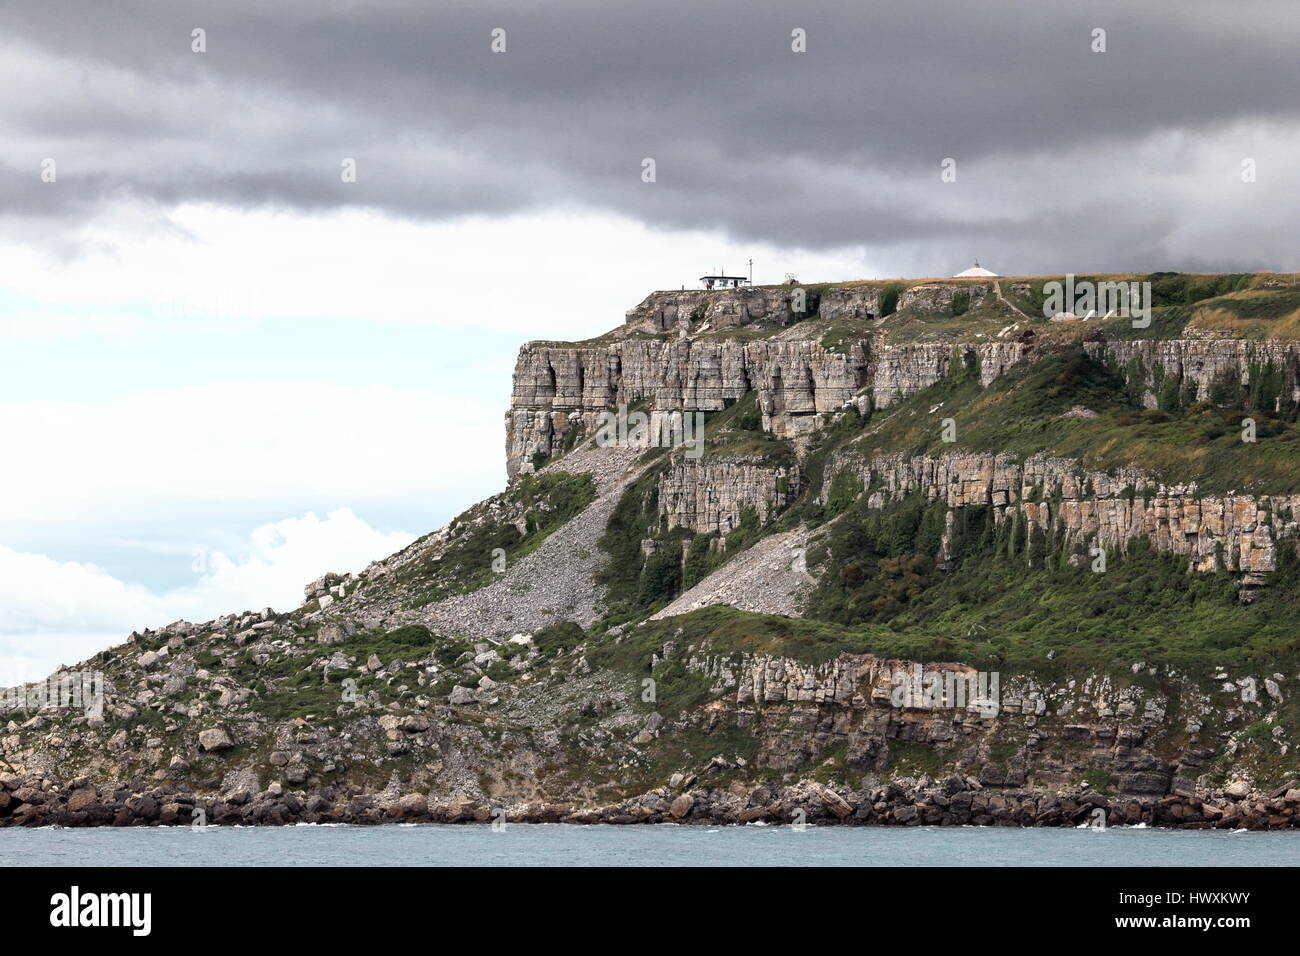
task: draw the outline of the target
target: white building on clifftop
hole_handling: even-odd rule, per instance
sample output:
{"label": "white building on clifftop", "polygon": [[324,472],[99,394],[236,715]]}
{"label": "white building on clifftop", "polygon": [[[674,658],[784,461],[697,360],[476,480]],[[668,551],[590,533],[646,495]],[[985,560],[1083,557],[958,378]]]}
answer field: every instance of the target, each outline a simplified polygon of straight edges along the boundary
{"label": "white building on clifftop", "polygon": [[708,275],[700,277],[700,281],[704,289],[739,288],[750,284],[750,279],[746,277],[731,276],[725,275]]}
{"label": "white building on clifftop", "polygon": [[994,277],[998,277],[998,274],[981,267],[977,260],[972,267],[953,276],[955,278]]}

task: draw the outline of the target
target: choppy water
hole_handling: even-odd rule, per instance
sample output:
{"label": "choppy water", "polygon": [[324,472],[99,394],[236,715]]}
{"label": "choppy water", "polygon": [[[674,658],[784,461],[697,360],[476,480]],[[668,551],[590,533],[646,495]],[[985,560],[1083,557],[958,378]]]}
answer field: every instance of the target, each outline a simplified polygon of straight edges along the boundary
{"label": "choppy water", "polygon": [[498,832],[487,826],[397,825],[376,827],[312,826],[253,828],[210,827],[202,832],[184,828],[0,830],[0,866],[396,865],[401,866],[452,865],[773,865],[932,866],[936,865],[1259,866],[1300,864],[1300,832],[1185,831],[1153,829],[872,828],[762,827],[510,825]]}

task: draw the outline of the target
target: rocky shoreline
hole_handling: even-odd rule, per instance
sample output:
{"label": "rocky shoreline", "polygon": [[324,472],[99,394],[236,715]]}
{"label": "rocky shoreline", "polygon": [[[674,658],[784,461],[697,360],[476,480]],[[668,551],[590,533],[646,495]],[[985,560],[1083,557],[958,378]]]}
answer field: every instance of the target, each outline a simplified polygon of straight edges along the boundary
{"label": "rocky shoreline", "polygon": [[973,778],[954,774],[942,782],[898,781],[856,792],[807,780],[780,788],[760,786],[744,794],[734,790],[662,788],[609,806],[587,809],[545,802],[503,807],[479,800],[433,801],[423,794],[353,796],[343,800],[328,790],[321,793],[285,792],[276,787],[254,795],[242,789],[217,796],[199,794],[184,786],[96,787],[82,777],[63,785],[46,778],[18,775],[0,778],[0,826],[42,827],[241,825],[436,823],[698,824],[721,825],[813,823],[818,825],[1075,827],[1144,825],[1172,828],[1274,830],[1300,827],[1300,791],[1295,782],[1265,795],[1238,781],[1225,789],[1154,797],[1108,796],[1084,787],[1058,792],[1029,789],[985,789]]}

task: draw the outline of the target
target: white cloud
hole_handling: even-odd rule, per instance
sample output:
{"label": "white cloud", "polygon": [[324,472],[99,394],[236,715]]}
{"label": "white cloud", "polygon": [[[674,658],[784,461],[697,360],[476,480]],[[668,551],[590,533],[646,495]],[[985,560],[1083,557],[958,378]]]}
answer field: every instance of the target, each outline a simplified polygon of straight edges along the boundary
{"label": "white cloud", "polygon": [[0,685],[38,678],[62,664],[71,664],[120,641],[132,631],[165,624],[180,618],[203,622],[222,614],[270,606],[283,611],[300,605],[303,585],[328,570],[352,572],[407,545],[415,536],[404,532],[380,533],[348,509],[339,509],[322,519],[312,513],[255,528],[242,554],[202,553],[196,556],[197,581],[161,594],[121,581],[99,567],[77,562],[58,562],[45,555],[20,552],[0,546]]}
{"label": "white cloud", "polygon": [[469,500],[495,492],[503,479],[501,409],[474,408],[458,397],[379,386],[245,383],[198,386],[80,402],[0,401],[0,448],[7,449],[12,466],[0,470],[0,522],[96,523],[108,515],[145,517],[211,503],[330,502],[345,504],[426,497],[433,491],[459,493]]}
{"label": "white cloud", "polygon": [[58,562],[44,555],[24,553],[0,546],[0,631],[11,633],[37,632],[46,630],[66,632],[89,631],[101,632],[123,627],[130,621],[156,620],[165,613],[162,601],[144,589],[121,582],[93,565],[71,562]]}
{"label": "white cloud", "polygon": [[383,533],[374,529],[347,508],[330,512],[323,521],[312,513],[259,527],[252,533],[247,556],[233,559],[219,552],[199,558],[208,568],[196,585],[171,592],[164,597],[170,606],[193,609],[187,613],[207,619],[220,613],[271,606],[281,610],[297,606],[303,598],[302,586],[326,571],[359,571],[370,562],[389,555],[410,543],[417,535],[404,532]]}
{"label": "white cloud", "polygon": [[82,230],[85,245],[78,255],[63,258],[27,241],[0,242],[6,264],[5,286],[46,308],[118,316],[127,328],[143,313],[181,322],[228,322],[270,317],[421,322],[451,328],[473,327],[517,331],[527,338],[569,338],[599,334],[621,323],[624,312],[652,290],[694,284],[701,273],[720,266],[743,273],[748,258],[756,259],[756,281],[779,282],[786,271],[797,271],[806,281],[860,277],[868,269],[858,253],[806,253],[759,243],[737,243],[716,232],[658,232],[620,215],[574,210],[429,223],[396,220],[375,212],[352,210],[315,214],[196,205],[179,206],[164,214],[173,228],[140,232],[131,222],[139,210],[129,204],[105,213]]}

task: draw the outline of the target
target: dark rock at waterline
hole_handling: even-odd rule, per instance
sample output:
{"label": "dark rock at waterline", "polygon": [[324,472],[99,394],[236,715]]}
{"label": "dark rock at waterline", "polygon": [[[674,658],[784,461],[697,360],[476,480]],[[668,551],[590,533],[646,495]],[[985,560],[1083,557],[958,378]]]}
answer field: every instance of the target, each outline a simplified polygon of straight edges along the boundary
{"label": "dark rock at waterline", "polygon": [[381,824],[400,821],[457,824],[504,822],[632,825],[666,823],[721,825],[758,823],[785,824],[908,826],[948,826],[971,825],[1029,827],[1146,825],[1177,828],[1276,829],[1300,827],[1300,788],[1289,787],[1272,796],[1234,786],[1231,790],[1176,792],[1157,797],[1140,793],[1112,796],[1085,788],[1055,792],[1025,788],[986,789],[978,781],[954,775],[932,786],[906,786],[896,782],[859,792],[809,781],[783,787],[759,786],[740,797],[731,790],[662,788],[606,807],[585,807],[535,802],[506,808],[470,798],[443,804],[418,791],[395,797],[361,794],[339,803],[322,793],[268,791],[253,795],[242,789],[206,796],[168,785],[139,789],[114,785],[95,787],[80,779],[76,788],[31,775],[0,780],[0,826],[186,826],[195,824],[280,826],[301,823]]}

